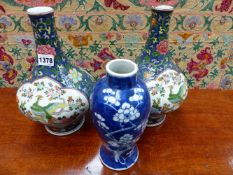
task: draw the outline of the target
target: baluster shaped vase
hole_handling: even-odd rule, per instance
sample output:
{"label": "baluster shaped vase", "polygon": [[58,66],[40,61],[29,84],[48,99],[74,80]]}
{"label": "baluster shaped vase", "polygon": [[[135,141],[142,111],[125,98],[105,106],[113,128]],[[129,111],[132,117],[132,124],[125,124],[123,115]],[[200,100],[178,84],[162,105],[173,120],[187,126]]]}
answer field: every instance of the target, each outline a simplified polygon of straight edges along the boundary
{"label": "baluster shaped vase", "polygon": [[27,117],[35,121],[43,124],[49,133],[60,136],[70,134],[78,130],[83,124],[85,120],[84,115],[89,108],[89,96],[92,91],[94,80],[90,74],[84,70],[71,64],[63,54],[55,26],[54,15],[54,10],[49,7],[34,7],[27,10],[33,30],[36,46],[36,51],[37,59],[31,73],[27,79],[19,88],[17,92],[17,100],[20,111]]}
{"label": "baluster shaped vase", "polygon": [[137,65],[132,61],[124,59],[116,59],[109,62],[106,66],[107,76],[101,79],[97,82],[91,97],[91,109],[93,122],[98,132],[104,143],[102,145],[100,149],[100,159],[104,165],[113,170],[124,170],[129,168],[134,165],[138,158],[138,149],[136,145],[136,142],[140,137],[145,129],[151,107],[151,103],[149,93],[144,82],[138,78],[136,74],[138,69]]}
{"label": "baluster shaped vase", "polygon": [[150,93],[151,98],[152,102],[152,107],[151,114],[149,118],[147,126],[155,126],[159,125],[164,122],[167,113],[175,110],[179,108],[182,103],[186,98],[188,90],[187,82],[185,77],[182,73],[178,66],[174,63],[169,52],[168,41],[168,37],[169,25],[173,10],[173,7],[168,5],[161,5],[153,8],[152,9],[151,24],[147,41],[145,47],[140,56],[135,60],[139,67],[139,77],[145,81]]}

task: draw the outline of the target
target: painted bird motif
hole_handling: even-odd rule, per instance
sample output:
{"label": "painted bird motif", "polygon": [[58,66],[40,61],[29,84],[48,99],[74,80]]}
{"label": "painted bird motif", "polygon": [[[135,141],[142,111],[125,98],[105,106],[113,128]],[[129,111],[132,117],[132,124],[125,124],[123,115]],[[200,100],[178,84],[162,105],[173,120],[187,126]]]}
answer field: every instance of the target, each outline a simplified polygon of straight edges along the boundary
{"label": "painted bird motif", "polygon": [[59,114],[62,111],[64,111],[62,110],[68,106],[68,105],[64,103],[49,103],[48,105],[44,106],[44,107],[38,104],[40,99],[42,99],[42,97],[40,96],[38,96],[37,100],[31,107],[32,112],[33,114],[38,116],[42,116],[46,117],[47,121],[48,120],[52,119],[53,115],[59,113],[57,112],[60,108],[60,110]]}
{"label": "painted bird motif", "polygon": [[171,89],[170,88],[170,92],[168,100],[173,103],[178,103],[184,99],[186,92],[186,85],[182,85],[179,89],[179,91],[175,94],[173,94]]}

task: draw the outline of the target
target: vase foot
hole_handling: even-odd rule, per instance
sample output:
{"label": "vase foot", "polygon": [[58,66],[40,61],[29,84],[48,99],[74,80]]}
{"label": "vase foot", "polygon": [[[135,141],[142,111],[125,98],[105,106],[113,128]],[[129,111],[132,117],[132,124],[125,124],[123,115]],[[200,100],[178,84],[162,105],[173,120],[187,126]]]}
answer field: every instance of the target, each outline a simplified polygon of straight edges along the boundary
{"label": "vase foot", "polygon": [[77,131],[81,128],[85,121],[85,116],[81,116],[79,120],[64,128],[59,128],[61,129],[51,127],[49,126],[45,126],[46,131],[53,135],[60,136],[62,136],[69,135]]}
{"label": "vase foot", "polygon": [[151,114],[151,115],[148,120],[147,125],[147,127],[153,127],[161,125],[165,120],[166,118],[166,114]]}
{"label": "vase foot", "polygon": [[103,164],[104,165],[108,168],[112,170],[114,170],[119,171],[128,169],[133,166],[136,162],[138,158],[139,154],[139,152],[137,146],[135,145],[131,150],[125,151],[123,153],[119,151],[114,151],[110,150],[104,146],[102,145],[100,149],[100,159]]}

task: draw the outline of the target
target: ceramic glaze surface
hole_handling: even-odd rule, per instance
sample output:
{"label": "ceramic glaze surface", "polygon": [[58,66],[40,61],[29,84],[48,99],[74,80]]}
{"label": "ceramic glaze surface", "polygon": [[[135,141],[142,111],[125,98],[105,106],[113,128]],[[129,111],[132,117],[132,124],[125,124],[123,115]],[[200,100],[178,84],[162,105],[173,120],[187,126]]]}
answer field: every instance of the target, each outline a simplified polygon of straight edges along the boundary
{"label": "ceramic glaze surface", "polygon": [[[59,132],[67,132],[76,125],[80,122],[83,123],[83,115],[89,108],[88,98],[92,90],[94,81],[92,77],[87,72],[80,68],[74,66],[67,60],[62,51],[60,43],[55,29],[53,11],[49,8],[45,7],[45,10],[50,9],[48,13],[37,15],[29,15],[33,29],[36,43],[37,62],[34,66],[31,74],[23,85],[18,89],[17,96],[20,111],[27,116],[34,120],[46,125],[59,134]],[[73,127],[68,127],[71,123]],[[31,8],[30,12],[35,9]]]}
{"label": "ceramic glaze surface", "polygon": [[[169,24],[173,10],[173,8],[169,6],[159,6],[152,10],[151,23],[151,27],[149,33],[149,37],[146,44],[145,48],[141,54],[136,60],[139,66],[139,76],[144,79],[148,88],[149,89],[152,101],[152,107],[151,114],[155,116],[151,117],[150,116],[148,125],[156,125],[157,121],[161,123],[161,119],[156,120],[156,114],[159,119],[162,116],[159,114],[164,114],[170,111],[173,111],[177,109],[186,97],[187,95],[188,88],[185,76],[182,73],[178,67],[171,59],[171,53],[169,53],[168,38]],[[169,7],[171,8],[162,9],[165,7]],[[163,119],[166,116],[162,115]]]}
{"label": "ceramic glaze surface", "polygon": [[55,28],[54,21],[54,17],[53,12],[49,14],[40,16],[31,16],[29,15],[33,29],[36,42],[37,46],[37,54],[46,55],[54,55],[54,66],[48,66],[36,65],[36,68],[33,69],[32,74],[29,81],[33,81],[41,77],[47,76],[58,81],[64,86],[78,89],[85,93],[88,97],[92,91],[93,83],[93,79],[86,71],[71,64],[69,62],[64,55],[62,51],[58,36]]}
{"label": "ceramic glaze surface", "polygon": [[138,150],[135,144],[145,129],[149,114],[151,105],[149,93],[144,82],[139,79],[134,75],[130,77],[119,78],[110,76],[108,73],[106,77],[98,81],[94,89],[93,95],[91,99],[92,111],[92,116],[94,124],[97,130],[104,142],[100,150],[100,156],[102,161],[104,165],[111,169],[118,170],[123,170],[128,168],[132,166],[136,161],[138,157]]}
{"label": "ceramic glaze surface", "polygon": [[57,124],[64,125],[72,121],[74,116],[78,115],[84,112],[89,108],[88,104],[89,104],[86,97],[83,93],[79,91],[74,89],[62,88],[59,83],[49,78],[45,77],[34,81],[33,83],[26,83],[19,89],[17,94],[20,98],[19,104],[21,111],[28,117],[35,121],[38,121],[44,124],[47,124],[52,121]]}
{"label": "ceramic glaze surface", "polygon": [[152,101],[152,105],[153,107],[151,112],[154,113],[160,114],[169,112],[177,109],[180,105],[181,101],[182,101],[186,98],[187,94],[187,87],[185,77],[174,70],[168,69],[163,72],[154,80],[147,81],[147,86],[151,94]]}

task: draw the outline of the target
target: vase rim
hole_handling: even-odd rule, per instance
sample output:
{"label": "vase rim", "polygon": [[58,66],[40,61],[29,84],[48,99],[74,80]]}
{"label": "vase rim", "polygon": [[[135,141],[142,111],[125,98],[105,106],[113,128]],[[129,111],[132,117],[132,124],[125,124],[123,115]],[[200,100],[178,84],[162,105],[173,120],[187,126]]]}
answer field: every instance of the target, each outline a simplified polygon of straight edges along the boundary
{"label": "vase rim", "polygon": [[135,75],[138,71],[138,67],[136,63],[130,60],[126,59],[114,59],[107,63],[106,68],[107,74],[114,77],[121,78],[131,77]]}
{"label": "vase rim", "polygon": [[153,6],[152,9],[158,11],[169,11],[167,12],[172,11],[174,10],[174,7],[170,5],[159,5],[157,6]]}
{"label": "vase rim", "polygon": [[46,6],[39,6],[37,7],[30,8],[27,10],[27,14],[30,15],[37,16],[50,14],[54,12],[54,9],[50,7]]}

